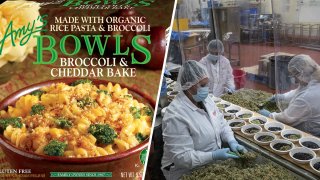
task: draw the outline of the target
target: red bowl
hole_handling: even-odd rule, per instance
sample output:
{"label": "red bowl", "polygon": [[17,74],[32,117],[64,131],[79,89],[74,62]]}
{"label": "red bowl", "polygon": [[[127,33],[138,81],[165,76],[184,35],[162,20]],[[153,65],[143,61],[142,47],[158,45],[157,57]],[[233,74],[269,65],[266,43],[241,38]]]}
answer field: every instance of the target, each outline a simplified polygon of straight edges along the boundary
{"label": "red bowl", "polygon": [[[46,178],[50,178],[50,172],[112,172],[112,178],[119,179],[124,177],[128,178],[133,175],[133,177],[142,176],[142,170],[144,166],[140,160],[140,154],[142,150],[147,149],[149,138],[137,146],[130,149],[124,152],[118,153],[111,155],[88,158],[75,158],[57,157],[41,155],[25,151],[17,148],[13,145],[1,134],[0,137],[0,145],[13,169],[31,169],[31,174],[45,174]],[[0,110],[4,110],[10,105],[14,105],[17,100],[22,96],[26,95],[42,87],[61,82],[69,84],[78,79],[75,78],[62,79],[52,80],[32,85],[17,91],[0,102]],[[155,101],[149,96],[143,93],[136,88],[129,87],[119,83],[122,88],[127,88],[132,95],[139,101],[147,104],[154,108],[155,106]],[[94,85],[106,84],[110,81],[91,79]]]}

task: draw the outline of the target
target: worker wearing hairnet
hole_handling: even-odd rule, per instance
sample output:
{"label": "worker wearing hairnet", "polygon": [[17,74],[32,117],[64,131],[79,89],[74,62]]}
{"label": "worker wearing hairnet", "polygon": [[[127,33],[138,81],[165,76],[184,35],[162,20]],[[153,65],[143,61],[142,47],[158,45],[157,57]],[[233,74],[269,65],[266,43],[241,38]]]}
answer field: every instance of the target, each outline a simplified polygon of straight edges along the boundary
{"label": "worker wearing hairnet", "polygon": [[320,95],[319,91],[320,87],[320,67],[310,56],[301,54],[296,56],[291,59],[288,65],[288,70],[292,78],[293,78],[298,82],[299,86],[298,88],[287,93],[278,95],[276,97],[278,101],[283,102],[288,101],[288,106],[283,112],[277,113],[271,113],[266,110],[259,111],[262,114],[271,117],[279,121],[292,126],[303,131],[307,132],[320,137],[320,110],[319,105],[320,99]]}
{"label": "worker wearing hairnet", "polygon": [[223,94],[226,93],[233,93],[235,90],[235,86],[233,72],[232,68],[228,59],[222,55],[224,53],[224,49],[223,44],[220,40],[211,40],[207,46],[207,51],[208,49],[209,54],[202,58],[200,62],[201,63],[206,67],[209,77],[209,92],[213,94],[214,96],[219,97]]}
{"label": "worker wearing hairnet", "polygon": [[[184,174],[190,173],[192,169],[217,160],[224,160],[230,158],[237,158],[237,156],[230,154],[230,150],[237,153],[241,152],[244,153],[248,151],[235,140],[233,133],[231,129],[224,118],[223,114],[219,111],[214,102],[208,95],[209,91],[208,84],[208,76],[204,67],[198,62],[191,60],[186,62],[180,69],[177,82],[180,92],[168,107],[164,115],[162,124],[164,145],[164,152],[162,160],[162,170],[167,180],[174,180],[178,179]],[[221,148],[222,141],[228,143],[231,148]]]}

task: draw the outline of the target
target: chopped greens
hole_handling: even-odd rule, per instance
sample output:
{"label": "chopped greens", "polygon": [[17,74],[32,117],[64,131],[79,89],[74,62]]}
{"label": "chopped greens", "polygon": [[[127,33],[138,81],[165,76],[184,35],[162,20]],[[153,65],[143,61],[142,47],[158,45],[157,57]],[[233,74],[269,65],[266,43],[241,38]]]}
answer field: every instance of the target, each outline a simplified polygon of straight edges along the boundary
{"label": "chopped greens", "polygon": [[130,107],[130,111],[134,118],[135,119],[140,119],[141,115],[141,113],[140,109],[139,109],[136,107]]}
{"label": "chopped greens", "polygon": [[33,105],[31,108],[30,116],[31,115],[41,115],[42,113],[43,110],[44,112],[45,108],[44,106],[40,104],[35,104],[37,105]]}
{"label": "chopped greens", "polygon": [[4,131],[7,127],[8,126],[10,125],[16,128],[20,128],[22,127],[21,118],[17,117],[12,117],[14,118],[4,118],[0,119],[0,131]]}

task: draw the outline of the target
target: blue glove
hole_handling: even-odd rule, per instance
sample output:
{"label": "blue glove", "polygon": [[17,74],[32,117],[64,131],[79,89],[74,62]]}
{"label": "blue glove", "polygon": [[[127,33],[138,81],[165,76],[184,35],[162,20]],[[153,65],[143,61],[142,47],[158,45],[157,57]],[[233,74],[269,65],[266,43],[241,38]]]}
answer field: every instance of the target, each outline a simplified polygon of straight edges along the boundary
{"label": "blue glove", "polygon": [[234,140],[232,141],[231,141],[228,143],[232,151],[238,154],[241,154],[239,153],[243,154],[248,152],[246,148],[243,146],[239,144],[238,143],[238,142]]}
{"label": "blue glove", "polygon": [[277,100],[281,99],[279,100],[284,99],[284,95],[282,94],[276,94],[274,95],[270,98],[267,100],[271,102],[276,102],[276,100]]}
{"label": "blue glove", "polygon": [[228,94],[232,94],[236,91],[235,90],[234,88],[226,88],[225,86],[225,92],[227,92]]}
{"label": "blue glove", "polygon": [[234,89],[236,88],[229,88],[229,91],[228,92],[233,94],[236,90]]}
{"label": "blue glove", "polygon": [[264,116],[269,117],[270,117],[270,113],[271,114],[268,110],[264,109],[262,109],[258,111],[258,113]]}
{"label": "blue glove", "polygon": [[230,149],[228,148],[222,148],[224,149],[219,149],[212,152],[212,158],[215,160],[225,160],[231,158],[240,158],[237,156],[232,154],[228,154],[230,153]]}
{"label": "blue glove", "polygon": [[271,102],[275,102],[276,100],[276,95],[274,95],[267,100],[267,101]]}

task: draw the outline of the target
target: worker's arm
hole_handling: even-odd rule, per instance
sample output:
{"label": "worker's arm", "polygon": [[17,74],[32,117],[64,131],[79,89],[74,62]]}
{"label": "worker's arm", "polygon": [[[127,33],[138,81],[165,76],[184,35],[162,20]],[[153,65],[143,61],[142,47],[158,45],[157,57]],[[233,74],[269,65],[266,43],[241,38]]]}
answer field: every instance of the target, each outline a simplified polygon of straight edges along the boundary
{"label": "worker's arm", "polygon": [[208,152],[199,151],[195,150],[193,140],[189,131],[188,125],[175,116],[173,116],[163,121],[162,128],[163,126],[163,132],[164,148],[172,157],[172,163],[177,167],[181,167],[191,169],[195,167],[203,165],[213,161],[212,151]]}

